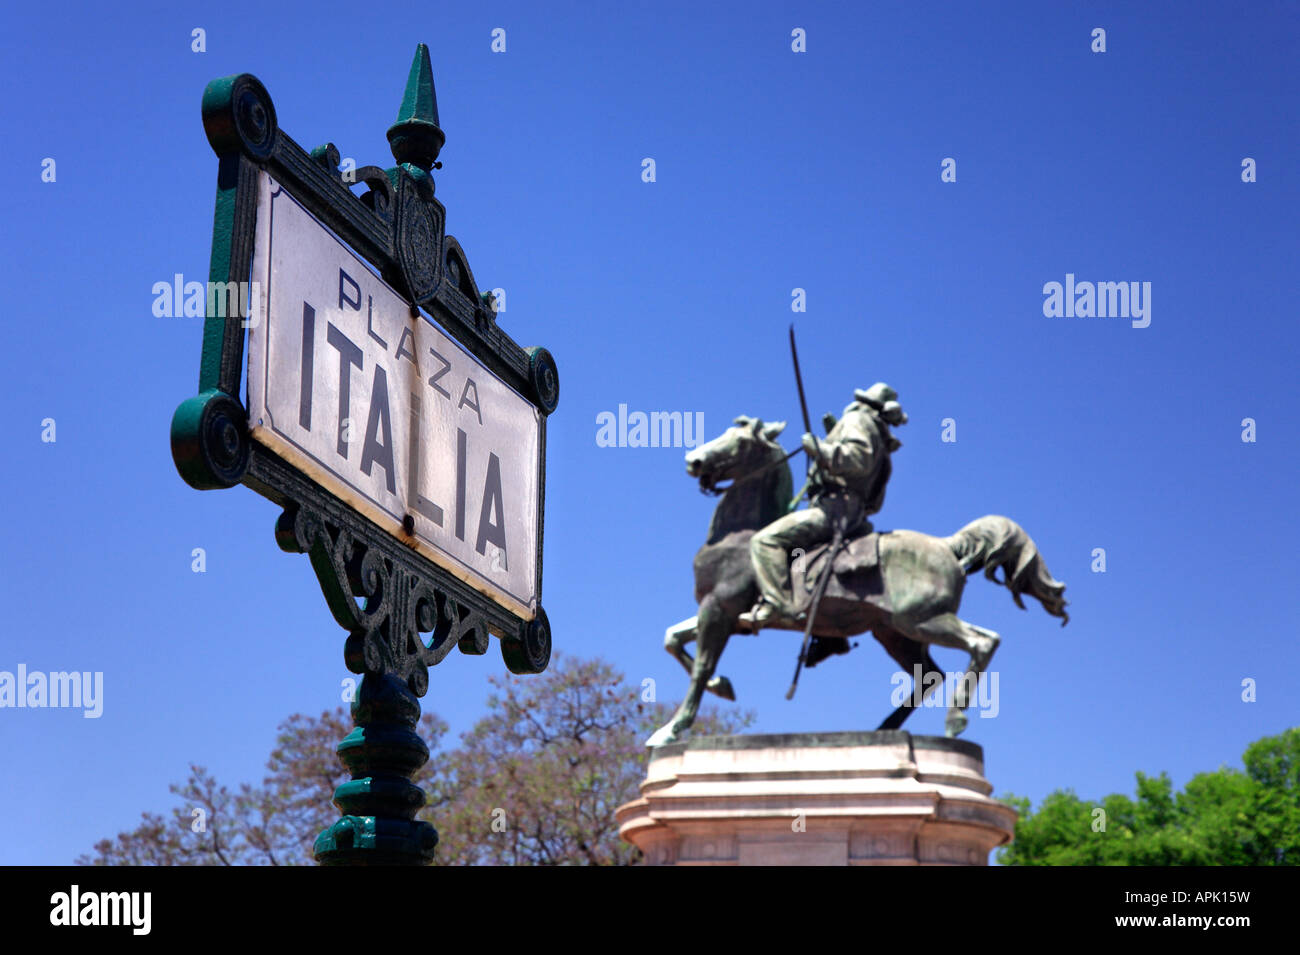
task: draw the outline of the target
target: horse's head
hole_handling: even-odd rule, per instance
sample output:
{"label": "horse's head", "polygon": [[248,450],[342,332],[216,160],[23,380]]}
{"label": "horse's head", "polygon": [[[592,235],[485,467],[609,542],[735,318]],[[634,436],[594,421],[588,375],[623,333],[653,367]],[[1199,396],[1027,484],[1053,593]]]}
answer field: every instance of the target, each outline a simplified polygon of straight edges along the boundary
{"label": "horse's head", "polygon": [[786,426],[785,422],[764,423],[761,419],[742,416],[736,418],[733,425],[717,438],[690,451],[685,457],[687,475],[698,479],[702,492],[720,494],[728,488],[717,488],[718,483],[727,480],[735,481],[741,479],[773,461],[777,454],[783,455],[784,451],[776,440]]}

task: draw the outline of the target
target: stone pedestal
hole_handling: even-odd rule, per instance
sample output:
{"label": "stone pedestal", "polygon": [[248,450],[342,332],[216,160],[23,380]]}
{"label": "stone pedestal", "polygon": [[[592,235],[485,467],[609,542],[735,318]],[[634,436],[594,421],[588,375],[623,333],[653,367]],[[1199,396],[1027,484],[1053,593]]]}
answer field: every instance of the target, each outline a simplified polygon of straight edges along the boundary
{"label": "stone pedestal", "polygon": [[621,837],[641,849],[650,865],[987,865],[990,850],[1012,839],[1017,813],[989,797],[992,787],[984,777],[982,747],[968,741],[890,731],[800,734],[708,736],[655,748],[639,798],[617,809]]}

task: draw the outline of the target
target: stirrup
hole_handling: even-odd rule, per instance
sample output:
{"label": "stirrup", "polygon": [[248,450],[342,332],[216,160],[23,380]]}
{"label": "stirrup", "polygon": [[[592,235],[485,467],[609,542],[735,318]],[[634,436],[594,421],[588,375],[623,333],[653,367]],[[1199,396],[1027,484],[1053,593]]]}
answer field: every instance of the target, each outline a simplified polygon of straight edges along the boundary
{"label": "stirrup", "polygon": [[755,634],[775,619],[780,619],[779,609],[762,598],[752,608],[740,614],[738,620],[747,626],[750,633]]}
{"label": "stirrup", "polygon": [[763,628],[780,629],[788,629],[791,622],[800,626],[806,621],[806,611],[792,615],[786,612],[781,608],[761,599],[750,611],[743,612],[738,617],[738,621],[747,627],[749,633],[756,634]]}

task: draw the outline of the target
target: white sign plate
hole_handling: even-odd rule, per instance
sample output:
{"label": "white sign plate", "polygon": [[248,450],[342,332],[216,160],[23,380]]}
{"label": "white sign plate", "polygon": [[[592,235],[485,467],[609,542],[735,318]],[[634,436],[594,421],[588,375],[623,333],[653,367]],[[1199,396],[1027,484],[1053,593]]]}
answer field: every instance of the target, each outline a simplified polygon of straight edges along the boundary
{"label": "white sign plate", "polygon": [[[533,406],[421,313],[412,317],[409,305],[353,252],[264,171],[259,171],[259,195],[252,273],[254,291],[249,322],[247,400],[253,437],[390,533],[521,618],[529,621],[536,615],[542,414]],[[414,537],[403,532],[406,517],[414,518]]]}

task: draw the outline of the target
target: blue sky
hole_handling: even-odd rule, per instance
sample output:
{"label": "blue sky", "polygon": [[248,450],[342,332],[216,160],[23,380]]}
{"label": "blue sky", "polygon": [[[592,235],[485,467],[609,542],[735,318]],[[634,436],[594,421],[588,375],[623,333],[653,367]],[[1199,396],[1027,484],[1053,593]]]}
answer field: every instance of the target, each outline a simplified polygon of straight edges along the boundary
{"label": "blue sky", "polygon": [[[544,344],[557,357],[563,398],[548,428],[545,601],[559,652],[608,658],[633,681],[655,678],[661,699],[680,696],[686,676],[661,649],[663,627],[693,613],[691,564],[713,505],[682,472],[683,449],[598,447],[596,415],[617,409],[701,412],[710,437],[741,413],[791,422],[784,444],[796,444],[799,413],[784,336],[795,319],[813,416],[842,409],[855,387],[888,380],[910,416],[879,525],[945,535],[986,512],[1010,515],[1033,536],[1072,603],[1069,627],[972,577],[961,616],[998,632],[999,716],[970,722],[996,790],[1039,798],[1061,786],[1091,797],[1132,789],[1134,770],[1169,771],[1176,782],[1238,760],[1248,742],[1296,724],[1300,657],[1291,602],[1297,570],[1295,324],[1298,201],[1297,4],[823,4],[485,5],[417,5],[367,18],[352,4],[233,4],[25,7],[7,12],[3,281],[7,293],[3,494],[7,506],[0,669],[103,671],[103,717],[67,710],[0,709],[0,816],[24,821],[0,847],[0,863],[62,863],[172,801],[166,788],[197,761],[229,784],[260,778],[280,720],[340,703],[343,633],[329,616],[307,561],[274,546],[275,507],[246,488],[197,493],[176,476],[166,435],[174,407],[196,391],[201,321],[152,316],[154,282],[206,277],[217,161],[203,136],[198,103],[207,80],[246,70],[266,83],[283,129],[307,149],[330,140],[359,164],[392,164],[386,141],[416,42],[429,43],[446,136],[437,192],[481,286],[508,290],[502,325],[522,345]],[[892,663],[871,640],[805,675],[795,702],[783,700],[798,637],[772,633],[733,640],[720,665],[765,733],[873,728],[888,711]],[[1042,286],[1070,273],[1081,280],[1151,282],[1151,323],[1044,316]],[[454,654],[433,671],[425,704],[462,732],[483,712],[489,675],[505,671],[495,647],[483,658]],[[907,728],[941,734],[942,711],[921,710]],[[791,289],[806,289],[807,313],[791,314]],[[506,29],[506,53],[491,53],[491,30]],[[943,159],[956,159],[957,182],[940,182]],[[206,53],[191,52],[193,28],[206,29]],[[191,572],[193,548],[206,549],[206,573]],[[1256,160],[1257,182],[1242,182],[1243,158]],[[1090,51],[1095,27],[1106,29],[1106,52]],[[807,52],[791,51],[793,29],[806,30]],[[44,418],[56,419],[56,442],[40,440]],[[1256,702],[1242,702],[1242,680],[1256,680]],[[956,442],[940,439],[944,418],[956,420]],[[656,182],[641,181],[645,157],[656,160]],[[42,182],[43,159],[56,160],[56,181]],[[1242,441],[1242,419],[1255,419],[1256,441]]]}

